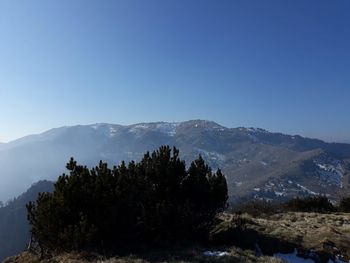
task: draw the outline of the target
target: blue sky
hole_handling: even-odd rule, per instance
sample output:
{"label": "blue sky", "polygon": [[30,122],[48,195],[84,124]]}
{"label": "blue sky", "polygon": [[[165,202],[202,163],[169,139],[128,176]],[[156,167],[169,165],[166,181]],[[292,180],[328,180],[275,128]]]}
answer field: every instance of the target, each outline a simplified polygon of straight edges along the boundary
{"label": "blue sky", "polygon": [[132,0],[100,1],[78,0],[42,1],[0,0],[0,141],[5,142],[32,133],[37,133],[57,126],[103,122],[126,124],[153,121],[180,121],[192,119],[209,119],[229,127],[246,126],[261,127],[269,130],[320,138],[330,141],[350,141],[350,0],[331,1],[313,0],[263,0],[220,1],[188,0]]}

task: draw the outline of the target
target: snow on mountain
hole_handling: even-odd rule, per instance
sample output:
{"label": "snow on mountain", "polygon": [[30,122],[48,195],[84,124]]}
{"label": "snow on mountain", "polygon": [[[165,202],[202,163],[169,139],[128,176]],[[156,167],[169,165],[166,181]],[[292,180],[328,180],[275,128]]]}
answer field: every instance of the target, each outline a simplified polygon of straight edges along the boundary
{"label": "snow on mountain", "polygon": [[161,132],[170,136],[174,136],[176,134],[176,130],[179,125],[179,123],[158,123],[156,126],[157,130],[159,130]]}
{"label": "snow on mountain", "polygon": [[343,187],[343,180],[345,172],[345,170],[342,165],[342,161],[334,158],[328,158],[330,157],[326,158],[321,158],[314,160],[314,162],[317,167],[317,172],[320,178],[320,180],[330,185],[335,185],[341,188]]}
{"label": "snow on mountain", "polygon": [[169,136],[173,136],[176,134],[176,130],[180,123],[172,122],[174,123],[159,122],[157,123],[141,123],[133,125],[128,126],[129,128],[129,132],[136,134],[139,136],[144,132],[147,131],[157,131]]}
{"label": "snow on mountain", "polygon": [[[0,190],[0,200],[5,200],[23,191],[36,181],[42,179],[53,180],[64,171],[65,163],[73,156],[78,162],[92,167],[102,159],[112,165],[116,165],[122,160],[139,160],[145,152],[155,150],[161,145],[175,146],[180,149],[180,154],[188,164],[201,154],[208,163],[214,170],[220,168],[227,177],[229,185],[229,192],[231,196],[238,197],[248,196],[253,193],[261,198],[289,197],[293,195],[319,193],[334,195],[340,191],[346,191],[349,184],[349,175],[350,145],[344,144],[332,144],[313,139],[270,132],[257,128],[227,128],[211,121],[199,120],[192,120],[183,122],[164,122],[142,123],[130,125],[122,125],[103,123],[84,125],[69,126],[52,129],[40,134],[27,136],[9,143],[0,145],[0,164],[2,168]],[[309,167],[305,168],[304,162],[309,162]]]}
{"label": "snow on mountain", "polygon": [[89,127],[95,131],[96,133],[106,137],[113,138],[123,126],[114,124],[101,123],[97,123],[97,124],[88,125],[88,127]]}

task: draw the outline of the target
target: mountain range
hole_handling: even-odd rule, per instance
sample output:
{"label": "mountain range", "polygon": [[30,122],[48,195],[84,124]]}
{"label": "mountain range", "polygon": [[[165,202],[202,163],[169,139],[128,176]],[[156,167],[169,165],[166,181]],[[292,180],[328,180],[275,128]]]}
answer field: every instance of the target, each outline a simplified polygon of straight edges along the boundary
{"label": "mountain range", "polygon": [[111,166],[119,164],[121,160],[140,160],[145,152],[155,150],[161,145],[175,146],[180,149],[180,155],[188,164],[200,155],[206,160],[213,169],[221,168],[227,178],[231,202],[246,198],[257,198],[286,199],[296,195],[301,196],[305,195],[324,194],[335,200],[347,192],[349,188],[350,162],[350,144],[334,143],[329,143],[316,139],[305,138],[298,135],[289,135],[278,133],[273,133],[257,128],[228,128],[211,121],[197,120],[173,123],[162,122],[144,123],[124,126],[115,124],[100,124],[71,126],[52,129],[41,134],[27,136],[11,142],[0,145],[0,165],[1,169],[0,200],[5,201],[23,192],[33,183],[43,179],[54,180],[65,171],[65,164],[72,156],[81,164],[93,167],[101,160],[108,162]]}

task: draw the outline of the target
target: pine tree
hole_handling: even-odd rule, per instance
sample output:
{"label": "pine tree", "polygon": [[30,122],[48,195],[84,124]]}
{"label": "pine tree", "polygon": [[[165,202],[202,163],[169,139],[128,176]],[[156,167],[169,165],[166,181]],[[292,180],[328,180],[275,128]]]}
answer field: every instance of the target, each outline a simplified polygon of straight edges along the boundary
{"label": "pine tree", "polygon": [[131,161],[128,165],[124,162],[110,169],[107,164],[101,161],[95,168],[89,169],[85,166],[80,165],[72,158],[65,167],[70,172],[59,177],[53,193],[46,193],[40,194],[36,202],[32,202],[27,205],[28,219],[32,227],[32,235],[42,252],[63,251],[87,249],[96,250],[105,250],[133,248],[146,245],[151,246],[177,243],[186,240],[197,240],[203,238],[205,232],[216,214],[226,208],[227,198],[227,186],[225,177],[219,170],[214,174],[201,156],[191,164],[187,171],[185,161],[180,159],[178,149],[167,146],[163,146],[151,153],[147,152],[140,162]]}

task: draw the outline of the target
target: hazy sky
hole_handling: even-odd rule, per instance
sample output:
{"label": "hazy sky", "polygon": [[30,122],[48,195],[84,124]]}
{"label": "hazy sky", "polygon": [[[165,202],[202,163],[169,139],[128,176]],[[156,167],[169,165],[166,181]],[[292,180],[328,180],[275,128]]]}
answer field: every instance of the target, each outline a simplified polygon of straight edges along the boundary
{"label": "hazy sky", "polygon": [[321,138],[332,141],[350,141],[350,1],[292,0],[279,1],[257,0],[228,1],[180,0],[123,0],[108,1],[68,0],[50,1],[0,0],[0,141],[5,142],[32,133],[37,133],[56,126],[102,122],[126,124],[161,120],[168,121],[179,121],[193,119],[210,119],[228,127],[245,126],[261,127],[270,130]]}

